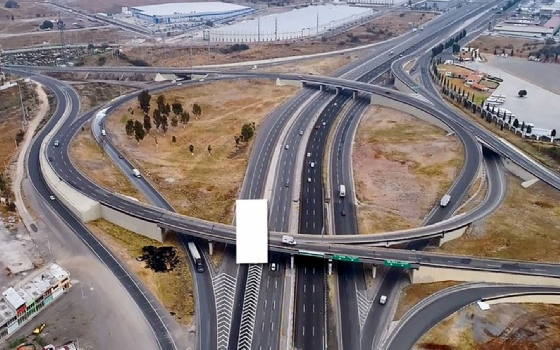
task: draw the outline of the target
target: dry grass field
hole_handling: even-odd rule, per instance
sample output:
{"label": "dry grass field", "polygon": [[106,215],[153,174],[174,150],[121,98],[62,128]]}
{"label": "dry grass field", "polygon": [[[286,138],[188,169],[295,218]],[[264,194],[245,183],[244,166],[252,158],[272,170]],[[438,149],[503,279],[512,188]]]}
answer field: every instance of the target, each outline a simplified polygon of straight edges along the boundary
{"label": "dry grass field", "polygon": [[462,167],[463,159],[463,151],[459,140],[453,136],[447,136],[446,132],[428,123],[399,111],[373,105],[366,113],[361,122],[356,136],[353,157],[353,165],[357,196],[359,203],[358,208],[359,232],[364,233],[384,232],[420,226],[424,218],[441,196],[449,187]]}
{"label": "dry grass field", "polygon": [[[170,91],[163,94],[168,103],[180,102],[186,111],[191,112],[193,103],[201,105],[202,113],[198,118],[191,113],[187,125],[179,124],[176,128],[170,125],[166,134],[153,128],[143,141],[139,143],[125,133],[125,124],[128,119],[135,118],[142,114],[136,101],[126,105],[108,117],[108,126],[114,143],[126,154],[128,159],[133,159],[136,166],[170,202],[179,213],[208,220],[230,224],[232,220],[234,203],[243,180],[252,146],[252,142],[236,145],[235,136],[240,134],[242,125],[246,123],[255,123],[257,134],[262,120],[279,105],[293,95],[297,88],[276,86],[272,81],[248,80],[216,82]],[[157,96],[153,96],[151,104],[154,110]],[[195,147],[192,155],[189,150],[190,144]],[[130,107],[135,112],[133,117],[129,111]],[[239,91],[245,92],[240,96]],[[211,145],[211,152],[207,151]]]}

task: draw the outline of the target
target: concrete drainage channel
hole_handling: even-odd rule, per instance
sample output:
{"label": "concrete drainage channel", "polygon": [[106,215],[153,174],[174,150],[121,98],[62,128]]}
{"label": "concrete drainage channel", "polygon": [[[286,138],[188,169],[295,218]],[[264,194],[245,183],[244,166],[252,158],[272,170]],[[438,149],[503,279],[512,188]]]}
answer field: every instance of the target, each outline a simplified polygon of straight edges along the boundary
{"label": "concrete drainage channel", "polygon": [[250,265],[248,271],[246,290],[244,296],[238,344],[237,349],[240,350],[251,350],[254,324],[256,315],[259,296],[261,276],[262,274],[262,265]]}

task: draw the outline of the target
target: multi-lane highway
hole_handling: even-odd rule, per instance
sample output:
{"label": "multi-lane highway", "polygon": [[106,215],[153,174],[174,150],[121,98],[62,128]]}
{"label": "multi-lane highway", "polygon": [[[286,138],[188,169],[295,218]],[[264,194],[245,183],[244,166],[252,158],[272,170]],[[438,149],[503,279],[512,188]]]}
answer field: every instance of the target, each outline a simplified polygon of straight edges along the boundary
{"label": "multi-lane highway", "polygon": [[137,278],[124,267],[87,229],[82,223],[78,221],[68,209],[58,202],[50,201],[51,192],[43,180],[39,161],[42,143],[61,118],[79,114],[80,105],[79,98],[73,89],[53,79],[42,76],[34,76],[31,78],[51,89],[57,100],[57,108],[49,121],[37,135],[34,140],[29,151],[27,170],[34,187],[42,198],[50,203],[53,209],[100,259],[111,271],[131,296],[142,311],[153,332],[160,349],[176,350],[177,346],[174,339],[176,330],[173,322],[163,308]]}
{"label": "multi-lane highway", "polygon": [[[323,227],[323,189],[321,176],[322,162],[322,157],[321,160],[317,162],[317,168],[311,168],[310,163],[304,162],[304,170],[301,179],[301,188],[302,194],[300,197],[301,202],[300,205],[300,210],[301,210],[299,219],[300,229],[301,233],[317,234],[317,232],[308,232],[304,229],[302,229],[302,225],[307,225],[306,228],[319,226]],[[286,231],[286,228],[289,223],[289,213],[290,207],[289,203],[291,202],[293,196],[291,183],[293,183],[294,175],[293,170],[286,170],[288,169],[293,169],[292,164],[285,163],[286,161],[291,162],[295,157],[289,155],[290,152],[283,152],[284,157],[287,158],[284,163],[280,162],[280,164],[284,164],[286,171],[285,169],[280,176],[277,172],[275,186],[274,201],[271,207],[279,209],[272,209],[277,215],[273,216],[284,218],[278,223],[278,228],[273,229],[281,232],[282,231]],[[247,185],[249,192],[243,192],[246,194],[251,192],[253,187],[257,193],[254,198],[258,198],[261,196],[264,189],[264,185],[269,164],[272,151],[268,152],[264,151],[263,161],[250,162],[254,165],[252,171],[259,174],[254,178],[261,182],[256,182],[254,186],[252,181]],[[315,329],[313,328],[315,323],[310,323],[303,317],[303,324],[298,324],[298,318],[296,318],[296,333],[299,332],[303,333],[303,342],[308,342],[314,347],[320,344],[322,340],[315,336]],[[264,331],[265,323],[263,320],[263,335],[259,337],[259,344],[265,344],[265,348],[270,347],[274,348],[274,345],[277,345],[277,340],[275,344],[274,336],[265,336],[266,332]],[[308,311],[307,305],[318,305],[319,303],[324,304],[323,300],[319,301],[316,296],[310,298],[311,302],[302,304],[305,309],[299,308],[295,315],[303,314]],[[364,89],[364,87],[360,85],[347,85],[346,81],[338,80],[334,82],[331,81],[330,84],[336,86],[349,86],[354,89],[359,86],[356,90],[363,91],[367,91],[371,92],[371,90]],[[354,227],[348,228],[349,226],[345,228],[344,225],[338,227],[335,223],[335,229],[336,233],[356,233],[357,229]],[[152,212],[160,219],[164,219],[160,221],[172,227],[174,226],[175,220],[167,220],[170,218],[164,216],[168,214],[164,214],[160,215],[161,213]],[[292,138],[287,138],[285,144],[280,145],[283,146],[288,145],[294,153],[298,142]],[[129,205],[125,210],[146,213],[151,211],[144,208],[134,207]],[[333,204],[335,214],[346,210],[340,208],[346,208],[345,203],[339,203],[337,204]],[[305,79],[309,81],[318,81],[321,83],[329,82],[323,77],[306,77]],[[83,183],[86,188],[93,189],[95,188],[92,186],[87,186],[86,181],[81,181],[79,176],[69,183],[76,185],[78,181]],[[278,138],[272,137],[270,142],[270,149],[272,150],[275,146],[278,147]],[[307,236],[299,240],[302,242],[318,242],[318,240]],[[383,69],[378,67],[366,72],[366,74],[377,74]],[[323,280],[312,282],[309,286],[324,285]],[[308,147],[321,147],[321,146],[315,144],[316,140],[309,141]],[[265,304],[262,308],[267,315],[270,307]],[[273,328],[274,321],[269,323],[270,331],[269,333],[274,333]],[[303,206],[304,191],[308,191],[304,193],[310,193],[307,198]],[[105,199],[106,201],[109,195],[102,193],[98,196]],[[280,270],[278,274],[271,274],[272,277],[281,276],[282,271]],[[270,285],[270,275],[266,280],[267,285]],[[224,229],[217,224],[216,231]],[[347,214],[348,222],[352,221],[352,217]],[[333,104],[337,102],[331,102],[330,108],[337,107]],[[324,152],[324,144],[322,147],[316,150],[322,150],[319,152]],[[272,299],[279,299],[281,292],[276,296]],[[318,130],[320,130],[322,126],[328,126],[321,123]],[[343,95],[335,98],[338,99],[344,99]],[[117,205],[124,205],[126,200],[121,203],[117,203]],[[415,49],[417,48],[419,44],[411,46]],[[337,115],[331,111],[332,118]],[[319,196],[317,189],[320,189],[321,193],[320,197]],[[196,225],[191,226],[199,229],[201,227]],[[77,184],[78,188],[83,190],[84,188]],[[202,229],[208,231],[208,225]],[[281,124],[276,124],[279,131]],[[294,135],[293,128],[289,134]],[[254,197],[249,194],[246,198],[250,198]],[[343,249],[336,246],[332,246],[336,249]],[[324,271],[324,267],[321,263],[321,270]],[[287,76],[276,75],[284,78],[289,77]],[[189,232],[189,229],[182,229],[186,232]],[[313,281],[313,277],[311,277],[307,280]],[[395,94],[391,93],[390,97],[394,97]],[[62,172],[66,169],[61,169],[58,171]],[[173,215],[169,215],[171,218],[175,219]],[[410,99],[410,104],[415,104]],[[303,271],[304,276],[308,271]],[[438,215],[444,216],[444,212]],[[265,279],[263,279],[261,283],[265,283]],[[304,333],[307,326],[307,334]],[[301,131],[306,129],[302,126]],[[282,205],[282,203],[286,203],[289,205]],[[284,180],[277,181],[278,179],[286,179]],[[358,251],[359,251],[359,248],[353,248]],[[362,80],[367,81],[367,77]],[[402,98],[402,96],[397,96],[397,98]],[[214,231],[214,226],[213,228],[209,231]],[[313,243],[308,245],[313,247]],[[331,247],[327,250],[331,252]],[[304,289],[307,289],[306,285],[304,285]],[[322,291],[320,294],[325,295]],[[371,72],[376,69],[378,69],[372,73]],[[325,94],[321,94],[321,96],[325,96]],[[262,192],[259,196],[258,192]],[[281,195],[281,199],[277,197]],[[280,322],[276,321],[276,325]],[[263,339],[264,336],[268,339]],[[469,177],[466,175],[465,179]],[[320,198],[319,201],[315,199]],[[296,335],[296,342],[298,338]],[[316,170],[310,170],[312,169],[318,169]],[[470,180],[472,182],[472,176]],[[425,105],[421,107],[426,107]],[[323,245],[323,250],[325,250]]]}

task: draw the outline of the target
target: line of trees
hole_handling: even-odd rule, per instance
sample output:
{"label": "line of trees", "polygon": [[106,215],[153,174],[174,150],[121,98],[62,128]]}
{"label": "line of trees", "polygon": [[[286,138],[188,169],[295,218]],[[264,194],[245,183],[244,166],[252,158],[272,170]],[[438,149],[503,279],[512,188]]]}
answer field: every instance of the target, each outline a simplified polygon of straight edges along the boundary
{"label": "line of trees", "polygon": [[453,45],[457,43],[467,35],[467,33],[465,29],[462,30],[462,31],[458,33],[455,37],[448,39],[445,43],[441,43],[438,45],[432,48],[432,57],[434,57],[440,54],[448,48],[453,46]]}

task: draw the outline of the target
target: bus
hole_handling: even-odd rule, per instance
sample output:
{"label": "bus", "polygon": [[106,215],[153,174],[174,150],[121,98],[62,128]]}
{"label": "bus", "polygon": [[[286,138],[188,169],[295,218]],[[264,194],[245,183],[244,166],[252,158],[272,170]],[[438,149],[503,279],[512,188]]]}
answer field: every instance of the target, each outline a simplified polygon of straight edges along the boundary
{"label": "bus", "polygon": [[197,272],[202,273],[204,272],[204,268],[201,256],[194,242],[189,242],[188,245],[188,249],[195,265]]}

